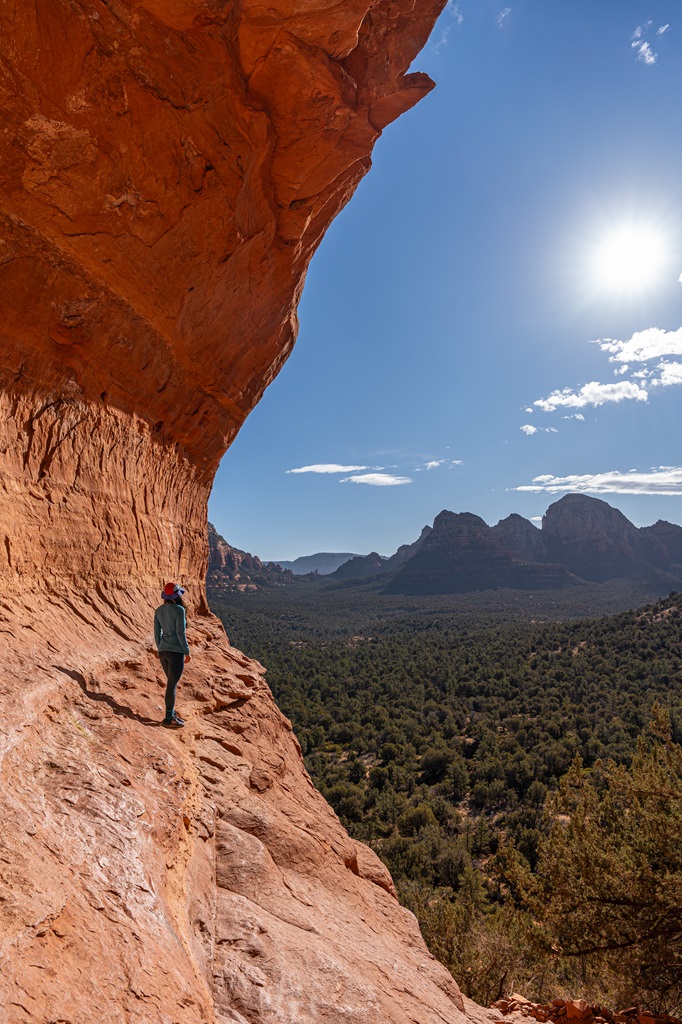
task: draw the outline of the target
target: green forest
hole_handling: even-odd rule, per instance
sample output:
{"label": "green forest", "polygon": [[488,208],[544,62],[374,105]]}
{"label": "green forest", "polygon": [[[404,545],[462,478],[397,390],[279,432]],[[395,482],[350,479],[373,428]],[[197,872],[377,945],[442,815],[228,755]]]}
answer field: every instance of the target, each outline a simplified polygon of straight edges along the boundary
{"label": "green forest", "polygon": [[[514,987],[540,1002],[564,994],[620,1006],[633,1003],[677,1013],[682,1007],[682,763],[681,595],[674,594],[633,612],[579,619],[548,594],[530,603],[526,595],[435,604],[426,599],[402,602],[347,588],[244,593],[209,592],[212,608],[223,620],[232,643],[267,666],[267,678],[279,706],[292,721],[313,780],[353,836],[371,845],[391,870],[402,902],[416,913],[428,946],[450,969],[465,993],[487,1005]],[[655,856],[641,850],[643,821],[653,831]],[[598,938],[604,913],[615,926],[610,938]],[[621,896],[599,888],[619,875]],[[615,826],[621,818],[640,824],[626,835]],[[597,862],[603,865],[589,886],[584,878]],[[643,887],[638,909],[626,902]],[[651,806],[640,806],[649,779]],[[666,922],[650,937],[655,917]]]}

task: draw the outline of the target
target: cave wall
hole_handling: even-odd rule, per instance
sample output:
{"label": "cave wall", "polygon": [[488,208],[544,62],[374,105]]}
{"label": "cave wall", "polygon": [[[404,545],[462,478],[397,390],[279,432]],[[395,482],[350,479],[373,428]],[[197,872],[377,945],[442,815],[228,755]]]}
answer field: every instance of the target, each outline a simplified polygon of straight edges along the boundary
{"label": "cave wall", "polygon": [[[382,129],[432,88],[428,77],[406,71],[427,37],[444,0],[298,0],[263,4],[258,0],[6,0],[0,7],[0,495],[0,814],[0,1018],[4,1024],[452,1024],[492,1019],[462,998],[449,973],[428,954],[413,916],[398,905],[388,873],[371,851],[350,839],[308,778],[292,728],[275,706],[260,666],[235,650],[206,606],[207,500],[217,464],[244,420],[291,351],[306,267],[325,230],[368,170],[372,146]],[[189,638],[193,656],[180,683],[179,702],[188,725],[178,734],[160,728],[164,687],[150,629],[162,582],[171,577],[189,586]]]}

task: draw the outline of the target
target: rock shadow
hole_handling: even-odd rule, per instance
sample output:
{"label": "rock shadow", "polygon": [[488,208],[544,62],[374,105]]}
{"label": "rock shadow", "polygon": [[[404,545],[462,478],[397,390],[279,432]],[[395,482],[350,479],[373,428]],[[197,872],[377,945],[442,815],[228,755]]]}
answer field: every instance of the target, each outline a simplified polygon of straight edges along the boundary
{"label": "rock shadow", "polygon": [[117,715],[151,727],[161,727],[161,721],[140,715],[127,706],[121,704],[117,701],[112,696],[89,689],[84,675],[76,670],[68,669],[58,665],[52,665],[53,668],[76,681],[85,695],[92,701],[104,703]]}

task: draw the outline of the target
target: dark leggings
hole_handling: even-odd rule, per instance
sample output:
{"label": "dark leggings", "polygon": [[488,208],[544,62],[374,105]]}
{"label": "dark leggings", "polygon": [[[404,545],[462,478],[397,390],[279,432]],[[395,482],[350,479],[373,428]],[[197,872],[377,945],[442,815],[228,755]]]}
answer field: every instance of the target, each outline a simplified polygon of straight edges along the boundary
{"label": "dark leggings", "polygon": [[167,678],[167,684],[165,698],[166,717],[171,717],[174,710],[175,702],[175,697],[177,684],[184,670],[185,656],[183,653],[174,651],[159,651],[159,658],[163,669]]}

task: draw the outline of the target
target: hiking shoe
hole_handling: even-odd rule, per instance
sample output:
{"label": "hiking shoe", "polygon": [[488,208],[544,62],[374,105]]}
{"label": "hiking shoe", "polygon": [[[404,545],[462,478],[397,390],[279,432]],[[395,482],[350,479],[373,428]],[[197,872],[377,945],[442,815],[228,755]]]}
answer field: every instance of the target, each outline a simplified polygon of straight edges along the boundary
{"label": "hiking shoe", "polygon": [[179,728],[183,727],[186,723],[176,714],[174,712],[172,716],[166,716],[163,721],[162,725],[167,728]]}

